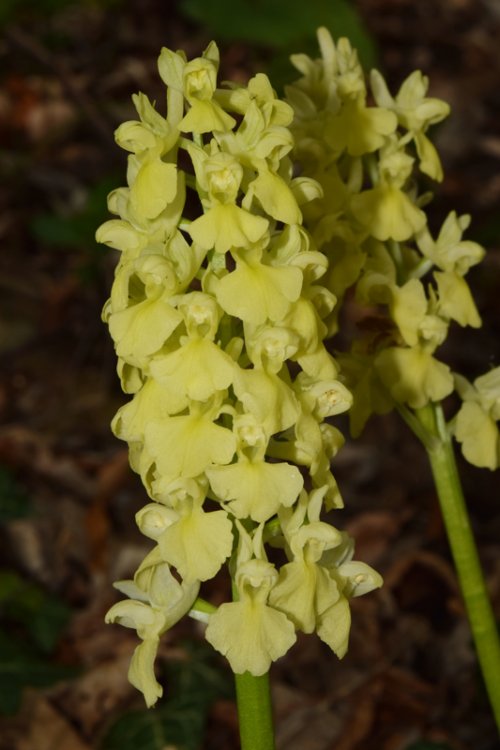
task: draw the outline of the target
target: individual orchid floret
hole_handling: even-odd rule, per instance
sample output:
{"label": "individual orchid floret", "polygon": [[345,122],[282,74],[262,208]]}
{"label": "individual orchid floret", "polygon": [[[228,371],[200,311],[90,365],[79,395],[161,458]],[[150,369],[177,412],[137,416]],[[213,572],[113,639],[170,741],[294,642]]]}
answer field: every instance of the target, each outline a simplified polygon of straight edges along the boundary
{"label": "individual orchid floret", "polygon": [[[143,220],[154,220],[171,205],[182,191],[183,186],[177,173],[176,150],[179,134],[177,127],[161,116],[142,93],[133,99],[142,122],[132,121],[124,123],[117,129],[115,135],[118,145],[132,153],[128,159],[127,175],[130,188],[127,198],[133,216]],[[124,214],[123,208],[119,213]]]}
{"label": "individual orchid floret", "polygon": [[196,477],[214,464],[223,465],[230,463],[236,447],[233,431],[213,422],[220,412],[220,399],[213,398],[207,402],[191,401],[189,414],[172,416],[159,421],[153,421],[145,427],[145,445],[148,452],[154,459],[159,472],[172,481],[176,479]]}
{"label": "individual orchid floret", "polygon": [[[341,539],[340,533],[332,526],[321,521],[308,519],[308,524],[300,523],[292,516],[287,523],[282,524],[292,560],[280,569],[278,581],[271,591],[270,602],[273,606],[282,611],[293,621],[296,627],[306,633],[312,633],[316,628],[319,616],[332,605],[338,602],[340,595],[336,582],[332,579],[327,570],[318,564],[325,550],[334,547],[340,543]],[[295,512],[302,520],[309,501],[307,494],[303,491]],[[326,488],[313,490],[313,496],[324,496]]]}
{"label": "individual orchid floret", "polygon": [[202,57],[187,62],[184,54],[163,48],[158,61],[158,68],[162,79],[169,88],[183,94],[190,107],[187,113],[178,126],[181,131],[200,134],[212,131],[220,131],[230,130],[235,124],[235,120],[225,112],[213,97],[216,89],[219,60],[219,53],[216,43],[212,41],[203,53]]}
{"label": "individual orchid floret", "polygon": [[[162,257],[143,256],[140,260],[123,269],[120,279],[124,284],[124,288],[129,290],[128,301],[116,304],[117,295],[121,286],[116,283],[111,299],[104,308],[103,317],[108,323],[111,335],[114,339],[117,355],[133,366],[143,367],[148,358],[161,348],[182,321],[182,316],[170,303],[172,287],[169,282],[175,278],[167,261]],[[119,300],[124,298],[120,293]]]}
{"label": "individual orchid floret", "polygon": [[214,292],[218,302],[225,312],[253,325],[260,325],[269,320],[278,322],[286,315],[292,303],[298,300],[302,288],[303,276],[299,268],[287,266],[276,266],[265,263],[262,252],[258,247],[248,253],[232,251],[236,261],[236,269],[222,277],[215,285]]}
{"label": "individual orchid floret", "polygon": [[[295,336],[294,346],[295,350],[291,358],[299,362],[304,370],[310,369],[306,363],[308,357],[315,354],[321,349],[327,329],[321,319],[333,309],[336,301],[326,287],[314,286],[304,290],[300,298],[292,304],[288,312],[281,322],[285,330],[293,331]],[[321,307],[321,315],[317,310]]]}
{"label": "individual orchid floret", "polygon": [[403,127],[412,132],[421,130],[425,131],[428,127],[441,121],[450,114],[450,106],[441,99],[426,97],[429,85],[428,77],[424,76],[420,71],[415,71],[404,81],[395,97],[390,94],[385,81],[379,71],[372,70],[370,76],[371,88],[378,105],[394,111]]}
{"label": "individual orchid floret", "polygon": [[187,334],[180,337],[178,347],[172,351],[161,352],[150,361],[150,373],[171,394],[173,399],[185,397],[194,401],[207,401],[218,391],[223,391],[229,387],[233,380],[236,366],[234,360],[214,342],[222,311],[212,296],[199,292],[192,292],[177,299],[177,309],[182,313]]}
{"label": "individual orchid floret", "polygon": [[500,419],[500,366],[479,377],[471,384],[463,377],[455,374],[455,381],[457,390],[463,400],[463,404],[455,418],[453,431],[456,438],[460,443],[464,457],[473,465],[494,470],[500,467],[500,433],[498,423]]}
{"label": "individual orchid floret", "polygon": [[153,377],[148,377],[135,394],[132,400],[120,407],[111,423],[113,433],[120,439],[130,442],[143,444],[146,426],[156,420],[160,420],[183,411],[187,408],[189,402],[188,398],[166,387]]}
{"label": "individual orchid floret", "polygon": [[336,379],[339,371],[338,365],[336,361],[327,350],[325,344],[321,343],[316,350],[304,355],[297,359],[298,362],[303,371],[310,377],[320,380],[329,380]]}
{"label": "individual orchid floret", "polygon": [[269,226],[268,220],[262,216],[258,216],[235,204],[243,174],[242,165],[230,154],[218,152],[211,156],[202,149],[192,144],[188,149],[192,160],[199,185],[206,192],[207,198],[206,211],[188,226],[187,230],[195,242],[207,250],[214,248],[217,253],[224,253],[233,248],[249,248],[263,237]]}
{"label": "individual orchid floret", "polygon": [[320,512],[327,487],[321,487],[311,492],[309,496],[303,491],[294,512],[284,510],[280,513],[290,562],[281,568],[278,581],[271,591],[270,603],[287,614],[297,628],[307,633],[317,630],[318,634],[340,658],[346,654],[350,624],[349,598],[367,592],[381,585],[382,578],[366,564],[351,561],[353,552],[352,544],[346,549],[347,536],[320,520]]}
{"label": "individual orchid floret", "polygon": [[441,181],[443,177],[442,169],[439,157],[435,148],[425,133],[430,126],[439,122],[449,115],[450,108],[447,103],[439,99],[426,97],[429,83],[428,78],[419,71],[415,71],[403,82],[397,95],[393,98],[389,92],[385,81],[378,71],[372,69],[370,78],[373,95],[378,105],[394,112],[400,124],[412,134],[420,161],[420,169],[433,179]]}
{"label": "individual orchid floret", "polygon": [[[243,119],[236,130],[222,133],[214,133],[214,139],[222,151],[235,157],[245,169],[245,183],[253,177],[256,172],[269,169],[276,173],[281,169],[283,158],[293,149],[293,137],[288,127],[282,125],[270,124],[264,110],[257,104],[256,100],[251,99],[244,113]],[[289,105],[284,105],[290,110]]]}
{"label": "individual orchid floret", "polygon": [[178,184],[177,177],[177,165],[173,163],[167,163],[158,156],[150,155],[148,152],[145,156],[137,157],[137,163],[133,180],[130,190],[130,199],[132,210],[146,219],[155,219],[176,197]]}
{"label": "individual orchid floret", "polygon": [[161,294],[170,299],[175,292],[180,290],[173,265],[164,255],[153,253],[146,253],[132,261],[122,263],[115,279],[111,292],[109,307],[109,314],[118,313],[141,302],[146,298],[154,298]]}
{"label": "individual orchid floret", "polygon": [[337,110],[339,106],[339,99],[337,93],[336,77],[338,72],[336,47],[330,34],[326,28],[321,27],[317,33],[321,54],[321,58],[313,60],[306,54],[293,54],[290,58],[292,64],[302,75],[286,93],[297,115],[297,103],[302,104],[302,114],[312,117],[316,111]]}
{"label": "individual orchid floret", "polygon": [[310,235],[302,226],[294,225],[285,226],[281,232],[275,234],[271,241],[269,248],[269,260],[274,265],[290,265],[299,267],[303,271],[305,284],[312,284],[324,275],[328,267],[328,261],[324,254],[318,251]]}
{"label": "individual orchid floret", "polygon": [[392,318],[398,327],[404,342],[409,346],[413,346],[419,343],[428,351],[432,353],[446,338],[448,326],[445,319],[434,314],[432,302],[428,300],[423,283],[416,279],[411,279],[401,286],[393,285],[390,290],[389,310]]}
{"label": "individual orchid floret", "polygon": [[[238,597],[237,601],[222,604],[210,617],[205,637],[216,649],[227,657],[233,671],[238,674],[245,672],[258,676],[267,672],[271,663],[288,651],[296,640],[294,625],[287,616],[267,603],[269,595],[278,578],[278,574],[274,566],[265,559],[249,555],[248,534],[237,520],[236,523],[240,537],[240,543],[236,563],[235,586]],[[262,534],[262,528],[258,527],[252,539],[254,543]]]}
{"label": "individual orchid floret", "polygon": [[206,483],[190,479],[173,482],[164,492],[164,505],[154,503],[146,505],[136,516],[137,523],[142,532],[157,542],[161,557],[167,563],[175,567],[184,582],[188,584],[213,578],[231,553],[233,540],[232,524],[225,510],[218,510],[207,513],[202,507],[205,499]]}
{"label": "individual orchid floret", "polygon": [[248,81],[246,89],[231,83],[226,84],[228,88],[216,90],[215,97],[225,110],[229,110],[245,116],[254,104],[257,111],[261,112],[264,119],[265,128],[282,127],[288,126],[293,119],[293,110],[290,105],[278,98],[267,75],[260,72]]}
{"label": "individual orchid floret", "polygon": [[245,340],[247,352],[250,360],[255,367],[262,369],[269,373],[278,374],[281,370],[286,360],[293,359],[297,353],[299,344],[299,338],[294,328],[282,326],[255,326],[245,325]]}
{"label": "individual orchid floret", "polygon": [[419,344],[408,348],[390,347],[382,350],[375,359],[375,365],[379,376],[391,395],[397,403],[407,404],[413,408],[420,408],[430,402],[440,402],[453,391],[453,377],[448,365],[438,360],[428,351]]}
{"label": "individual orchid floret", "polygon": [[231,154],[213,149],[211,154],[205,150],[193,144],[188,144],[186,148],[192,160],[198,185],[202,190],[206,192],[211,203],[231,204],[235,202],[238,196],[243,176],[243,169],[239,161]]}
{"label": "individual orchid floret", "polygon": [[159,556],[159,551],[156,547],[144,560],[137,572],[134,581],[122,581],[115,584],[116,588],[131,598],[114,604],[106,615],[106,622],[114,622],[135,629],[142,642],[135,650],[130,664],[128,676],[131,683],[143,693],[148,707],[154,705],[163,692],[161,685],[156,681],[154,666],[160,636],[188,612],[197,596],[200,582],[189,584],[179,583],[171,573],[169,567]]}
{"label": "individual orchid floret", "polygon": [[391,302],[393,290],[397,287],[397,267],[385,243],[371,240],[365,244],[363,268],[356,285],[356,298],[359,303],[366,305],[387,305]]}
{"label": "individual orchid floret", "polygon": [[354,552],[354,539],[346,532],[340,532],[341,539],[338,545],[325,550],[321,558],[321,564],[325,566],[338,583],[339,589],[346,597],[353,598],[378,588],[382,585],[382,579],[379,573],[363,562],[353,560]]}
{"label": "individual orchid floret", "polygon": [[392,142],[381,155],[379,167],[379,183],[374,187],[353,196],[350,203],[350,208],[355,219],[368,230],[371,235],[377,239],[383,241],[390,239],[400,242],[410,238],[422,229],[426,222],[425,214],[411,199],[403,189],[406,182],[410,176],[414,160],[402,150],[399,144]]}
{"label": "individual orchid floret", "polygon": [[352,404],[352,394],[339,380],[316,380],[305,373],[300,373],[295,380],[295,387],[300,389],[300,395],[302,403],[305,404],[315,418],[320,422],[329,417],[343,413],[349,410]]}
{"label": "individual orchid floret", "polygon": [[327,424],[318,425],[317,420],[304,409],[295,427],[294,454],[294,459],[301,465],[307,466],[311,479],[313,488],[328,487],[324,496],[326,507],[331,508],[343,508],[343,500],[336,481],[331,470],[331,462],[344,443],[344,439],[340,432],[332,426]]}
{"label": "individual orchid floret", "polygon": [[[394,113],[387,108],[366,106],[366,88],[364,74],[355,51],[347,39],[341,38],[335,45],[328,31],[323,28],[318,30],[318,39],[322,53],[322,60],[313,62],[306,55],[294,55],[291,59],[293,64],[306,75],[287,90],[299,118],[312,119],[316,108],[316,122],[322,122],[324,141],[334,154],[340,155],[345,149],[350,156],[361,156],[374,151],[383,146],[387,137],[395,132],[397,125],[397,119]],[[308,114],[305,96],[310,97],[309,101],[312,105]]]}
{"label": "individual orchid floret", "polygon": [[287,430],[295,424],[300,413],[300,407],[296,395],[291,386],[275,373],[259,368],[237,370],[233,386],[236,395],[246,412],[250,413],[263,427],[267,436]]}
{"label": "individual orchid floret", "polygon": [[[111,219],[100,226],[96,234],[96,240],[122,252],[121,264],[136,259],[142,254],[163,254],[169,257],[171,248],[175,251],[180,245],[187,247],[186,241],[177,228],[184,209],[185,199],[185,185],[184,174],[177,170],[177,191],[175,197],[155,219],[147,219],[136,214],[131,207],[130,188],[119,188],[111,193],[108,198],[108,207],[110,212],[122,217],[118,219]],[[192,246],[192,255],[184,251],[184,264],[188,265],[190,260],[201,263],[204,253],[200,256],[199,248]],[[189,280],[195,275],[196,267]]]}
{"label": "individual orchid floret", "polygon": [[354,548],[353,541],[346,533],[342,531],[340,544],[325,550],[320,561],[321,565],[325,567],[336,582],[340,593],[339,600],[326,609],[321,615],[317,631],[320,638],[341,658],[347,650],[351,618],[349,604],[349,599],[369,592],[381,586],[383,582],[381,577],[378,573],[365,563],[352,560]]}
{"label": "individual orchid floret", "polygon": [[[366,85],[364,72],[360,64],[357,51],[346,37],[342,37],[337,41],[336,48],[337,72],[337,85],[339,94],[342,100],[364,98],[366,91]],[[326,37],[326,29],[323,28],[318,31],[318,38],[321,49],[326,42],[319,37]]]}
{"label": "individual orchid floret", "polygon": [[[345,441],[339,430],[325,422],[319,423],[317,417],[313,416],[313,409],[316,413],[319,405],[317,400],[311,398],[311,394],[305,394],[302,387],[304,384],[298,378],[294,386],[294,390],[298,397],[299,409],[293,431],[286,431],[277,439],[271,439],[268,449],[270,455],[281,460],[291,461],[307,468],[313,487],[319,488],[323,486],[327,488],[324,494],[325,502],[329,508],[339,508],[344,505],[336,482],[330,468],[331,461]],[[337,413],[348,408],[350,399],[346,398],[343,407],[339,404]],[[343,392],[347,395],[347,389]]]}
{"label": "individual orchid floret", "polygon": [[303,478],[298,468],[285,462],[270,463],[265,460],[268,437],[264,428],[250,413],[234,417],[238,462],[229,465],[209,467],[206,471],[212,490],[218,499],[227,503],[226,508],[237,518],[243,519],[249,517],[258,522],[263,522],[274,516],[280,507],[289,507],[295,502],[303,485]]}
{"label": "individual orchid floret", "polygon": [[462,240],[462,236],[470,223],[470,216],[464,215],[458,217],[455,211],[451,211],[443,224],[436,240],[432,239],[429,231],[426,226],[418,233],[416,238],[418,246],[425,258],[435,264],[443,271],[453,273],[464,276],[472,266],[477,264],[484,258],[485,250],[478,243],[468,240]]}
{"label": "individual orchid floret", "polygon": [[350,156],[360,156],[375,151],[384,145],[387,137],[395,132],[397,125],[397,120],[393,113],[383,108],[367,107],[363,101],[355,100],[345,102],[338,114],[331,118],[325,133],[326,143],[333,149],[341,152],[345,149]]}
{"label": "individual orchid floret", "polygon": [[181,337],[180,344],[176,350],[165,354],[160,354],[150,361],[150,369],[151,373],[172,397],[180,399],[179,403],[184,404],[183,395],[189,400],[198,401],[207,401],[218,391],[223,391],[230,386],[234,378],[235,364],[231,357],[209,339]]}
{"label": "individual orchid floret", "polygon": [[180,136],[178,129],[158,112],[145,94],[141,93],[132,96],[132,100],[139,115],[140,121],[134,120],[122,123],[115,132],[115,139],[120,147],[135,154],[139,154],[145,150],[155,152],[160,156],[169,151],[175,146]]}
{"label": "individual orchid floret", "polygon": [[302,215],[295,197],[292,191],[283,178],[276,174],[268,168],[260,169],[258,175],[250,184],[246,193],[243,204],[247,209],[252,205],[252,201],[256,199],[265,212],[277,221],[287,224],[298,224],[302,222]]}
{"label": "individual orchid floret", "polygon": [[455,320],[461,327],[468,326],[479,328],[481,325],[481,319],[476,306],[469,287],[463,276],[452,272],[444,272],[436,271],[433,275],[437,285],[438,297],[437,309],[440,315],[451,320]]}

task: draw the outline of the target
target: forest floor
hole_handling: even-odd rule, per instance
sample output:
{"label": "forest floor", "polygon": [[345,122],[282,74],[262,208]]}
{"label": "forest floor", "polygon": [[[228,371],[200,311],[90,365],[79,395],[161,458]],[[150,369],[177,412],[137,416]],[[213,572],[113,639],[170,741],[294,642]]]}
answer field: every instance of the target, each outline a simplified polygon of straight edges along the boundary
{"label": "forest floor", "polygon": [[[124,180],[125,158],[112,140],[116,124],[133,116],[130,95],[140,89],[152,98],[161,95],[155,60],[162,45],[198,55],[212,37],[204,27],[186,19],[176,3],[135,0],[111,3],[46,3],[51,13],[41,14],[26,2],[4,19],[0,34],[0,516],[0,705],[9,713],[0,719],[0,750],[165,750],[176,747],[233,750],[238,747],[237,718],[228,669],[204,649],[201,625],[184,620],[165,635],[160,656],[168,681],[166,705],[146,714],[141,697],[125,678],[136,637],[134,631],[103,625],[104,614],[116,598],[111,582],[130,575],[149,547],[134,525],[134,515],[144,502],[144,491],[128,467],[126,448],[113,437],[108,424],[123,399],[115,372],[115,354],[99,315],[113,279],[114,254],[92,240],[96,227],[107,218],[105,194]],[[348,442],[333,466],[345,500],[342,524],[356,539],[357,555],[384,574],[382,590],[352,602],[353,622],[349,653],[340,663],[316,637],[304,636],[272,670],[278,750],[495,750],[499,745],[480,678],[426,457],[415,439],[395,415],[371,420],[361,439]],[[430,224],[437,228],[450,210],[473,215],[469,237],[486,246],[486,259],[469,277],[485,326],[479,331],[454,330],[446,352],[447,361],[470,378],[500,363],[500,14],[497,0],[357,0],[360,17],[379,50],[379,64],[394,91],[415,67],[429,76],[431,94],[449,101],[453,113],[435,134],[446,172],[431,208]],[[482,561],[496,611],[500,615],[500,519],[498,475],[459,464]],[[269,63],[274,51],[238,42],[221,43],[223,77],[243,81]],[[223,597],[225,583],[217,578],[212,585],[213,598]]]}

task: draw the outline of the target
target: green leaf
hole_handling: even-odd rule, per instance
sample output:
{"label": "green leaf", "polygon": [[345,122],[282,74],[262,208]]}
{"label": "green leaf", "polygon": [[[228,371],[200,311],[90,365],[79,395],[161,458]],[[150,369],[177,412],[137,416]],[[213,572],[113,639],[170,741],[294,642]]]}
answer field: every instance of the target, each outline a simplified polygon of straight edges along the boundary
{"label": "green leaf", "polygon": [[232,693],[232,683],[226,673],[220,671],[215,660],[213,651],[205,643],[185,645],[186,658],[166,665],[166,698],[153,710],[143,710],[130,712],[123,716],[111,727],[103,741],[102,750],[162,750],[166,745],[171,745],[181,750],[199,750],[202,744],[207,712],[213,701],[220,697],[230,697]]}
{"label": "green leaf", "polygon": [[75,675],[76,670],[66,666],[55,664],[46,658],[42,658],[25,644],[14,637],[0,630],[0,713],[7,714],[15,713],[18,709],[21,701],[23,688],[27,686],[42,687]]}
{"label": "green leaf", "polygon": [[36,585],[25,580],[16,574],[8,571],[0,571],[0,610],[5,621],[23,626],[33,644],[44,653],[49,653],[54,647],[70,616],[70,610],[65,604]]}
{"label": "green leaf", "polygon": [[31,224],[31,228],[35,237],[42,242],[47,245],[71,249],[76,248],[91,248],[96,245],[95,240],[95,231],[97,226],[108,218],[108,214],[106,206],[106,196],[113,189],[117,187],[117,179],[113,177],[107,177],[89,189],[85,204],[82,209],[69,216],[59,216],[54,213],[42,213],[35,217]]}
{"label": "green leaf", "polygon": [[[316,29],[321,25],[328,27],[335,39],[346,35],[358,50],[363,66],[373,66],[376,60],[376,54],[374,42],[365,30],[357,11],[348,0],[307,0],[307,2],[293,3],[288,0],[274,0],[270,3],[266,0],[182,0],[180,8],[188,17],[205,25],[215,38],[233,41],[240,40],[273,48],[283,48],[311,37],[315,37]],[[300,52],[304,51],[302,46],[291,51]]]}
{"label": "green leaf", "polygon": [[27,516],[31,512],[32,506],[29,498],[25,491],[20,487],[7,469],[0,467],[0,522],[7,522],[13,519]]}
{"label": "green leaf", "polygon": [[47,245],[66,247],[70,247],[80,246],[88,241],[85,230],[85,226],[81,227],[80,217],[70,218],[59,217],[54,215],[43,214],[35,218],[32,223],[32,228],[36,237]]}
{"label": "green leaf", "polygon": [[[92,283],[99,275],[99,269],[106,255],[103,251],[103,247],[95,242],[95,232],[97,227],[110,217],[106,207],[106,197],[110,191],[119,186],[119,180],[113,176],[108,176],[92,187],[88,192],[85,204],[80,210],[69,216],[62,216],[55,213],[41,213],[35,217],[31,223],[31,230],[34,237],[45,245],[51,248],[66,251],[80,251],[79,275],[83,283]],[[118,0],[106,0],[110,2]]]}

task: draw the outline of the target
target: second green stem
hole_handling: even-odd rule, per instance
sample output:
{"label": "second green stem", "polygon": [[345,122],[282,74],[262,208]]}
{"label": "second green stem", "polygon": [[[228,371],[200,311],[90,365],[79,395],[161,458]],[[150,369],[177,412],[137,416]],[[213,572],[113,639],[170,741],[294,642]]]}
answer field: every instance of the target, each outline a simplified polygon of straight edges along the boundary
{"label": "second green stem", "polygon": [[426,446],[439,499],[449,542],[453,557],[475,644],[484,681],[499,731],[500,731],[500,642],[494,615],[486,587],[463,494],[450,435],[446,426],[441,406],[429,406],[417,411],[417,416],[419,421],[431,437]]}

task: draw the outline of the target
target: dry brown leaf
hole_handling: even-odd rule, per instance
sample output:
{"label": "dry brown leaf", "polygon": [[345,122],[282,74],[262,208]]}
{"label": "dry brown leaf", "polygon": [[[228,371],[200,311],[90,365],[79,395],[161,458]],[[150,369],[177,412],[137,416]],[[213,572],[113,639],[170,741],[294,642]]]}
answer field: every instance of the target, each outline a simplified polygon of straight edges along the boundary
{"label": "dry brown leaf", "polygon": [[22,706],[16,717],[4,720],[0,742],[0,750],[92,750],[91,746],[82,739],[66,719],[42,694],[32,690],[26,690]]}

